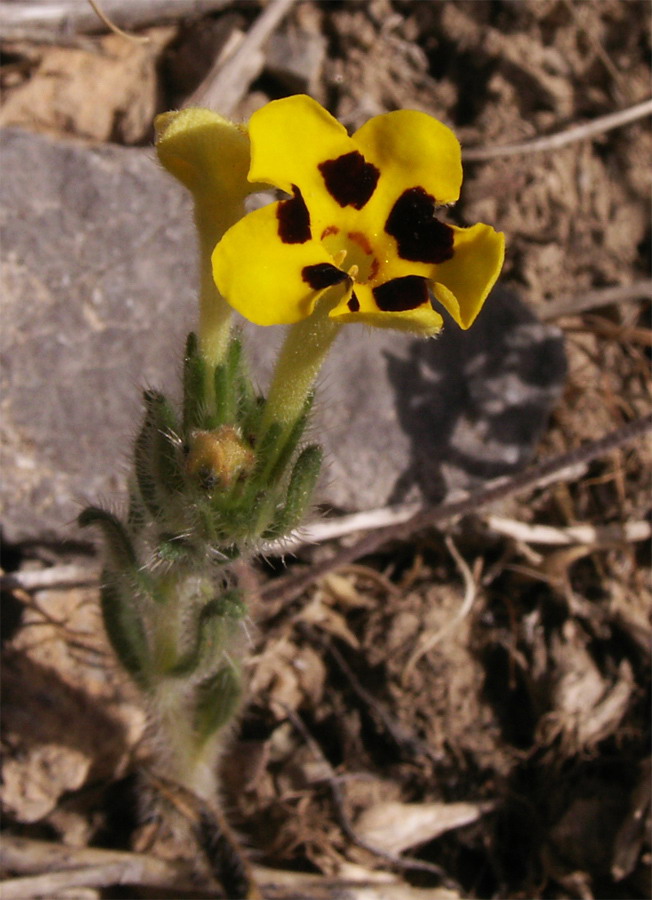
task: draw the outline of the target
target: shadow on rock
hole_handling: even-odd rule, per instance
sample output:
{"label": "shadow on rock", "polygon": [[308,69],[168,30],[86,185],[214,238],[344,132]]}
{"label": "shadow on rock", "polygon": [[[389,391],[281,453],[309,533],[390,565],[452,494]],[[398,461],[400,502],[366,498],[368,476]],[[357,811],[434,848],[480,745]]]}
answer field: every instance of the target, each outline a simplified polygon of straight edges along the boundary
{"label": "shadow on rock", "polygon": [[389,501],[395,503],[404,500],[416,485],[430,502],[437,502],[452,490],[469,489],[489,479],[508,475],[522,468],[531,459],[550,413],[561,392],[567,366],[560,330],[541,323],[513,292],[495,290],[474,326],[466,333],[448,319],[442,335],[435,341],[412,341],[407,356],[386,352],[389,380],[396,393],[396,406],[400,423],[410,439],[411,461],[395,484]]}

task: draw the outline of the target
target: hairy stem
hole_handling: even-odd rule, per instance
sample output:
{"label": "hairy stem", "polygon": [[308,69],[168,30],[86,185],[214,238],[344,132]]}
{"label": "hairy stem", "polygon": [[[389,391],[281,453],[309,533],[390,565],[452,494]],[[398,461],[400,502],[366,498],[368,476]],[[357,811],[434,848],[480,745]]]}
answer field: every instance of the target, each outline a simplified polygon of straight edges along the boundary
{"label": "hairy stem", "polygon": [[327,310],[317,308],[310,317],[290,327],[278,358],[269,392],[262,423],[263,434],[274,421],[290,428],[303,412],[305,403],[328,352],[341,327],[328,317]]}

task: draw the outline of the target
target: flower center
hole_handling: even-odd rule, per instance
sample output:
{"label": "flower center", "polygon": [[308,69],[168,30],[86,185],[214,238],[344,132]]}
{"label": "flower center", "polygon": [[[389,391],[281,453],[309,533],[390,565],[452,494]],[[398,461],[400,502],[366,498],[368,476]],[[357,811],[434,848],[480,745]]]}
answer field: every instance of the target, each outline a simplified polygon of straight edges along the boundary
{"label": "flower center", "polygon": [[328,226],[321,235],[321,241],[333,259],[335,265],[348,273],[353,280],[362,283],[373,281],[377,276],[379,264],[370,242],[364,233],[355,231],[345,232],[334,226]]}

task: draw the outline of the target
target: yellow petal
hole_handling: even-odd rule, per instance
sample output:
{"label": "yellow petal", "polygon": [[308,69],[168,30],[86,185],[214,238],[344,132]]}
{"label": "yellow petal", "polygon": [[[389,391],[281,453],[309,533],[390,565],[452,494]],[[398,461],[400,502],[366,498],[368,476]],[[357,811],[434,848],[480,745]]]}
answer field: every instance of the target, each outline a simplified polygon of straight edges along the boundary
{"label": "yellow petal", "polygon": [[428,301],[412,309],[392,311],[380,310],[372,289],[369,284],[355,284],[351,294],[347,293],[329,314],[337,323],[358,322],[372,326],[410,332],[422,336],[433,336],[441,330],[443,323],[442,316],[434,310]]}
{"label": "yellow petal", "polygon": [[454,227],[454,255],[452,259],[436,267],[436,273],[433,277],[434,284],[433,288],[436,299],[442,304],[460,327],[466,330],[472,325],[501,271],[504,259],[504,235],[481,223],[465,229]]}
{"label": "yellow petal", "polygon": [[305,196],[305,183],[316,182],[323,185],[318,169],[319,163],[353,149],[345,128],[318,103],[306,95],[296,95],[270,102],[252,115],[249,124],[252,147],[250,178],[256,181],[268,181],[291,194],[293,185],[299,186]]}
{"label": "yellow petal", "polygon": [[[214,280],[221,294],[236,310],[253,323],[260,325],[289,324],[297,322],[311,314],[318,299],[331,288],[340,292],[349,286],[346,276],[334,267],[332,258],[318,241],[309,238],[301,242],[284,242],[279,235],[278,202],[250,213],[229,229],[215,248],[212,259]],[[314,283],[328,281],[330,275],[330,284],[320,288],[311,287],[310,272],[322,277],[313,279]]]}
{"label": "yellow petal", "polygon": [[316,225],[330,224],[333,214],[341,214],[341,209],[328,193],[318,165],[354,151],[354,146],[344,127],[318,103],[307,95],[296,95],[268,103],[252,115],[249,126],[252,148],[250,180],[268,182],[291,194],[296,185],[302,194]]}
{"label": "yellow petal", "polygon": [[[480,223],[469,228],[460,228],[456,226],[444,226],[450,230],[452,239],[452,259],[435,264],[403,259],[397,255],[395,246],[388,249],[383,255],[383,262],[378,274],[378,280],[382,282],[411,275],[419,275],[428,279],[433,285],[436,298],[447,310],[460,327],[467,329],[472,324],[500,273],[504,258],[504,235],[495,231],[489,226]],[[382,246],[380,238],[377,243]]]}
{"label": "yellow petal", "polygon": [[367,227],[379,234],[394,204],[404,191],[418,186],[434,198],[436,205],[452,203],[458,199],[462,180],[461,150],[458,140],[450,129],[433,117],[419,111],[399,110],[372,118],[353,134],[352,141],[368,162],[376,166],[381,174],[377,188],[364,212]]}

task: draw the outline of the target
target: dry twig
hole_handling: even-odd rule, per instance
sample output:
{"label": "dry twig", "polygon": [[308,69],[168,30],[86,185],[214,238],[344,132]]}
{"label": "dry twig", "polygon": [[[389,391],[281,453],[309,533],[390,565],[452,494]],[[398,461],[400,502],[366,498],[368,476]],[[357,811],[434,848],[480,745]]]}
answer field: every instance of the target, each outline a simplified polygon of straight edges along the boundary
{"label": "dry twig", "polygon": [[0,883],[1,900],[27,900],[36,896],[53,897],[64,889],[85,886],[101,887],[113,884],[137,884],[150,887],[178,890],[180,894],[196,891],[199,886],[196,875],[187,863],[165,861],[148,855],[87,848],[82,849],[16,837],[5,833],[0,844],[0,861],[4,870],[29,876],[8,879]]}
{"label": "dry twig", "polygon": [[474,513],[479,509],[494,502],[566,478],[568,472],[589,463],[652,431],[652,413],[632,422],[576,449],[545,460],[507,479],[501,478],[460,500],[445,502],[437,506],[421,510],[404,523],[381,528],[349,547],[343,548],[334,557],[312,567],[308,571],[276,581],[261,592],[261,599],[266,604],[265,618],[272,616],[277,608],[298,597],[317,579],[328,572],[377,551],[389,541],[407,539],[417,532],[456,518]]}
{"label": "dry twig", "polygon": [[537,309],[538,316],[544,321],[552,321],[562,317],[575,315],[611,304],[619,304],[638,300],[642,298],[652,299],[652,279],[645,279],[630,285],[621,285],[593,290],[576,296],[559,298]]}
{"label": "dry twig", "polygon": [[27,570],[0,575],[0,588],[7,590],[19,588],[27,592],[35,593],[42,590],[65,589],[72,587],[98,584],[100,571],[74,564],[51,566],[43,569]]}
{"label": "dry twig", "polygon": [[652,98],[630,107],[598,118],[589,122],[568,128],[550,135],[546,135],[519,143],[489,147],[479,147],[463,150],[463,162],[480,162],[498,158],[533,152],[554,150],[576,142],[593,138],[606,132],[646,117],[652,114]]}
{"label": "dry twig", "polygon": [[603,525],[578,524],[562,528],[539,524],[531,524],[496,516],[487,516],[486,521],[489,528],[498,533],[522,542],[557,546],[583,544],[598,548],[621,543],[627,543],[648,540],[652,534],[652,528],[647,521],[633,521]]}
{"label": "dry twig", "polygon": [[[11,836],[5,833],[0,849],[0,862],[5,870],[24,874],[38,872],[44,874],[8,879],[0,883],[1,900],[31,900],[36,896],[52,897],[55,884],[58,891],[83,886],[106,887],[118,883],[165,890],[166,894],[204,896],[209,900],[216,897],[216,887],[200,883],[187,863],[161,860],[149,855],[91,848],[73,848],[62,845]],[[294,900],[298,897],[309,897],[313,900],[332,900],[336,897],[364,898],[368,900],[451,900],[461,895],[443,889],[417,890],[385,875],[380,884],[377,873],[368,872],[368,878],[334,878],[294,871],[276,870],[255,866],[254,873],[268,900]],[[116,881],[116,876],[122,875],[122,881]]]}
{"label": "dry twig", "polygon": [[271,0],[234,51],[228,44],[224,52],[218,59],[203,82],[186,102],[186,107],[199,105],[213,109],[226,116],[231,115],[237,105],[246,94],[252,81],[258,76],[264,67],[265,59],[261,49],[296,0]]}
{"label": "dry twig", "polygon": [[427,872],[437,876],[446,887],[457,890],[458,886],[446,873],[440,866],[407,856],[402,856],[389,852],[370,843],[357,833],[346,812],[344,798],[340,783],[317,741],[311,735],[304,723],[296,713],[285,704],[280,704],[293,725],[302,736],[327,775],[323,779],[329,788],[340,827],[348,839],[354,844],[395,867],[400,870],[410,870]]}
{"label": "dry twig", "polygon": [[[89,4],[75,0],[35,0],[31,2],[12,3],[6,2],[0,3],[0,41],[29,41],[51,43],[58,43],[76,34],[103,32],[108,26],[99,19]],[[207,14],[228,6],[231,0],[101,0],[103,12],[108,19],[123,29],[131,30]]]}
{"label": "dry twig", "polygon": [[265,544],[265,553],[270,554],[289,552],[301,546],[343,537],[353,533],[372,530],[408,521],[420,508],[418,503],[409,503],[392,505],[385,507],[317,521],[298,528],[296,533],[285,539]]}

